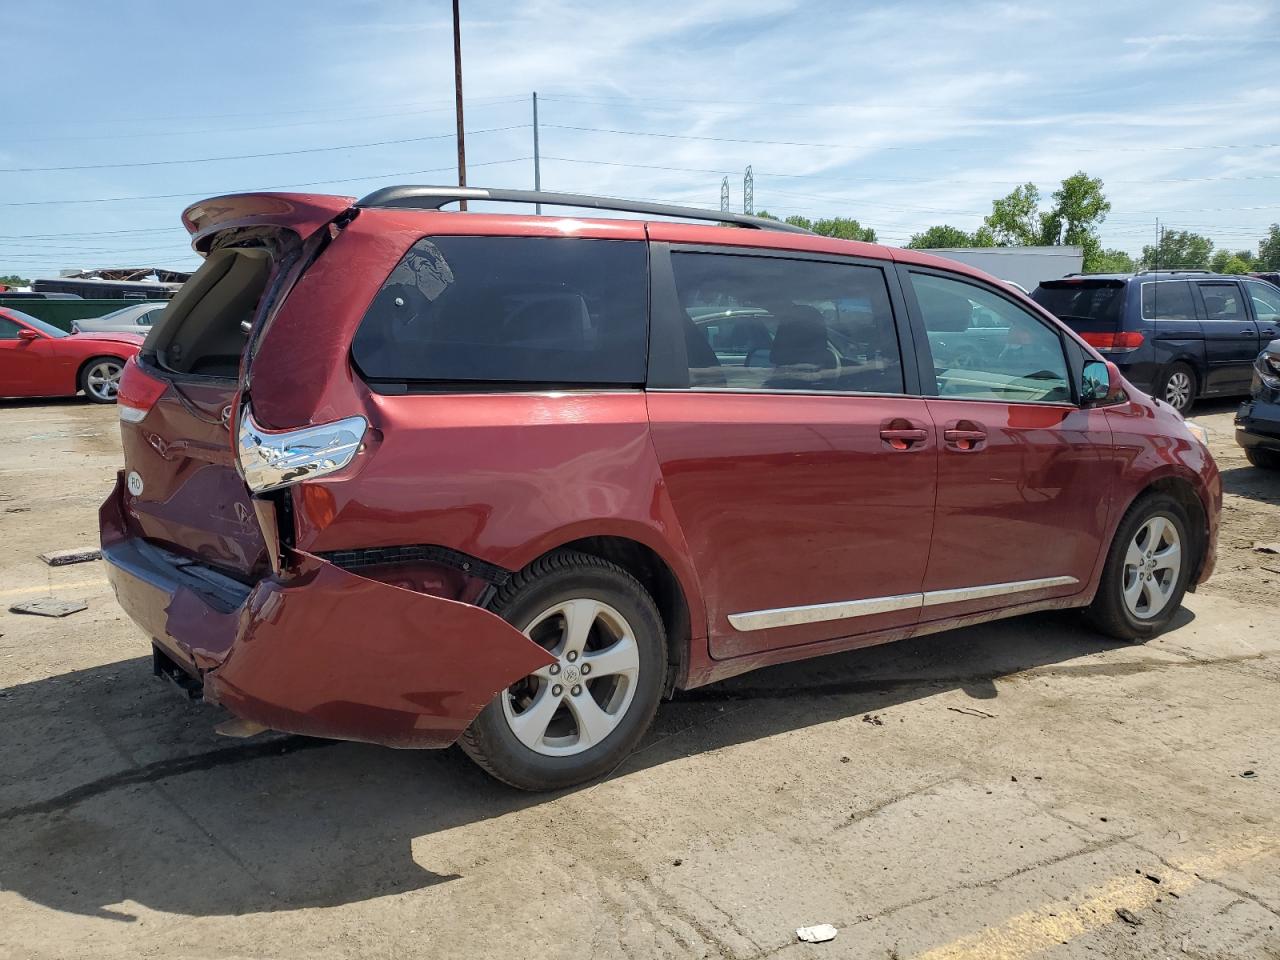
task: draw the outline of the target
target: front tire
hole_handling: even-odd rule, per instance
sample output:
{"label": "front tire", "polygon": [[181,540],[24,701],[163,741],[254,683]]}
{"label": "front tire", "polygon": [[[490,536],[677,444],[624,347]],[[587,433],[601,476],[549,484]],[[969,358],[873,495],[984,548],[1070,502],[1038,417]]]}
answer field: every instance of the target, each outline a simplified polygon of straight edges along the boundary
{"label": "front tire", "polygon": [[1097,629],[1115,638],[1132,643],[1146,642],[1166,629],[1180,607],[1196,559],[1190,524],[1185,510],[1177,500],[1162,494],[1143,496],[1131,506],[1118,527],[1109,551],[1094,601],[1087,610],[1087,616]]}
{"label": "front tire", "polygon": [[1157,389],[1155,395],[1183,415],[1190,411],[1195,399],[1198,387],[1196,374],[1188,364],[1181,362],[1176,362],[1169,367]]}
{"label": "front tire", "polygon": [[102,356],[93,358],[84,364],[79,375],[79,387],[91,402],[105,404],[116,403],[121,375],[124,367],[124,361],[117,357]]}
{"label": "front tire", "polygon": [[1245,456],[1252,465],[1259,468],[1271,470],[1280,470],[1280,453],[1262,448],[1250,448],[1245,450]]}
{"label": "front tire", "polygon": [[459,742],[464,751],[492,776],[517,788],[534,791],[553,790],[578,784],[610,772],[632,751],[651,723],[661,697],[667,661],[665,627],[651,595],[621,567],[593,555],[561,550],[539,560],[516,575],[498,593],[490,609],[556,656],[557,662],[511,685],[484,708]]}

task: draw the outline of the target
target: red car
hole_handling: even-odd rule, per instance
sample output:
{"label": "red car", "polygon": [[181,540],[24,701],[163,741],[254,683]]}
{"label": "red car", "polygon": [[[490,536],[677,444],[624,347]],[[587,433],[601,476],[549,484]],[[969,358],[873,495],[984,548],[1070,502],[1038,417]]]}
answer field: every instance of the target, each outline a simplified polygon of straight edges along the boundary
{"label": "red car", "polygon": [[90,401],[114,404],[124,363],[137,354],[143,342],[142,336],[127,333],[71,334],[36,318],[11,308],[0,308],[0,397],[34,397],[71,396],[82,390]]}
{"label": "red car", "polygon": [[[183,218],[205,260],[124,374],[119,401],[126,466],[101,512],[103,550],[118,599],[153,642],[155,668],[236,715],[240,734],[266,728],[404,747],[460,745],[491,774],[524,789],[560,788],[611,771],[644,734],[663,696],[760,667],[1045,609],[1083,607],[1099,630],[1133,642],[1158,634],[1213,566],[1222,488],[1201,429],[1126,384],[1115,368],[1033,301],[974,269],[924,253],[819,237],[775,222],[723,213],[549,193],[402,186],[363,198],[265,194],[219,197],[188,208]],[[633,220],[442,212],[460,197],[639,212]]]}

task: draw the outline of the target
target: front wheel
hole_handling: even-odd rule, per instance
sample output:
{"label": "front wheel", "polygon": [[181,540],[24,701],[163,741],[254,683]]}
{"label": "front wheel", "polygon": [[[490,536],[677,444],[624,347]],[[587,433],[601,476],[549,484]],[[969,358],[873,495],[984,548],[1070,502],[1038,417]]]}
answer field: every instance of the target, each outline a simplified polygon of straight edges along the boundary
{"label": "front wheel", "polygon": [[465,752],[492,776],[524,790],[552,790],[577,784],[609,772],[630,753],[650,725],[661,696],[667,662],[665,628],[653,600],[640,583],[615,564],[590,555],[562,550],[542,559],[514,576],[499,592],[491,609],[557,658],[555,662],[511,685],[485,707],[459,742]]}
{"label": "front wheel", "polygon": [[1193,541],[1189,535],[1190,525],[1184,508],[1173,498],[1158,494],[1144,497],[1135,502],[1120,523],[1109,551],[1095,599],[1088,609],[1087,616],[1099,630],[1125,642],[1141,643],[1159,634],[1167,627],[1181,604],[1195,559]]}
{"label": "front wheel", "polygon": [[79,386],[90,401],[104,404],[116,402],[124,361],[115,357],[95,357],[85,364],[81,371]]}
{"label": "front wheel", "polygon": [[1280,470],[1280,452],[1261,448],[1250,448],[1245,450],[1245,455],[1248,461],[1255,467],[1272,470]]}

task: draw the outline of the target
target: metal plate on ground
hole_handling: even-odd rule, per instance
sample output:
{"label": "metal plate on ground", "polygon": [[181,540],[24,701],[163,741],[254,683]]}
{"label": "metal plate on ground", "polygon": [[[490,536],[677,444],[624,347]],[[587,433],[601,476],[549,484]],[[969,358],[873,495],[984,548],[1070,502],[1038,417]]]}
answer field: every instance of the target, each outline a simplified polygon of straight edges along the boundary
{"label": "metal plate on ground", "polygon": [[30,614],[51,617],[63,617],[87,609],[87,603],[79,600],[64,600],[53,597],[39,597],[34,599],[11,605],[10,612]]}

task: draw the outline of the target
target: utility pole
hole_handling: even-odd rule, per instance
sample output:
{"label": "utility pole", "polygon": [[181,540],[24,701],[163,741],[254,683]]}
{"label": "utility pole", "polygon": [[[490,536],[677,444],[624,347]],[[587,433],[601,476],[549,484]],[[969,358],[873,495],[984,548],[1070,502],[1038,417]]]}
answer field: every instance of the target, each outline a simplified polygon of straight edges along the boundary
{"label": "utility pole", "polygon": [[753,178],[752,169],[749,164],[746,168],[744,176],[744,213],[750,215],[754,215],[753,188]]}
{"label": "utility pole", "polygon": [[723,212],[730,212],[730,206],[729,181],[726,175],[722,181],[720,192],[720,210]]}
{"label": "utility pole", "polygon": [[[539,140],[538,105],[536,90],[532,95],[533,146],[534,180],[534,191],[540,191],[540,163]],[[541,203],[536,203],[535,208],[535,213],[541,216]]]}
{"label": "utility pole", "polygon": [[[459,0],[452,1],[456,111],[456,130],[458,161],[458,180],[461,187],[466,187],[465,146],[462,78],[460,30]],[[459,210],[467,211],[466,199],[460,201]]]}

